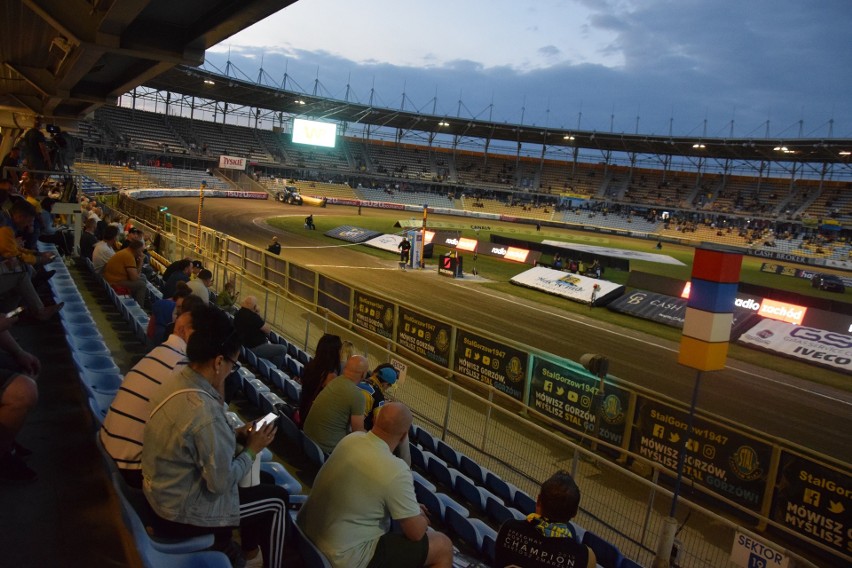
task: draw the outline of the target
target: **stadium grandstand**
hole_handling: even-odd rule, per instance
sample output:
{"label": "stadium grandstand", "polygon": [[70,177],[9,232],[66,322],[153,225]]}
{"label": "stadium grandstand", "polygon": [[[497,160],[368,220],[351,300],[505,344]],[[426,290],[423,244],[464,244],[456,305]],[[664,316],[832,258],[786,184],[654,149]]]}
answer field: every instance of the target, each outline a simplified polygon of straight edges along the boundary
{"label": "stadium grandstand", "polygon": [[[3,157],[42,115],[57,168],[43,169],[44,189],[56,189],[70,238],[80,244],[79,225],[93,214],[145,232],[147,300],[138,303],[123,285],[110,285],[75,248],[39,241],[37,249],[51,257],[36,289],[45,305],[63,306],[56,318],[31,318],[11,331],[23,349],[40,359],[39,401],[17,440],[35,452],[28,461],[39,480],[15,487],[2,480],[4,545],[10,565],[229,566],[226,555],[207,550],[212,540],[161,541],[149,535],[150,511],[141,495],[128,488],[95,437],[127,372],[151,348],[152,304],[163,297],[165,267],[186,257],[211,270],[213,299],[232,317],[242,297],[257,296],[272,330],[268,339],[288,351],[280,367],[244,348],[240,368],[229,377],[228,419],[234,429],[272,411],[280,416],[277,438],[259,457],[263,473],[292,496],[283,566],[328,566],[326,558],[291,521],[327,457],[293,420],[302,395],[301,376],[323,334],[336,333],[374,366],[390,362],[404,374],[390,396],[410,406],[416,418],[408,436],[415,490],[436,528],[453,538],[456,567],[492,566],[500,524],[534,513],[538,487],[557,469],[569,470],[581,486],[584,501],[572,527],[604,568],[643,566],[733,567],[732,544],[742,543],[800,567],[849,565],[852,457],[849,452],[849,389],[834,388],[850,374],[852,307],[829,289],[795,293],[741,285],[737,301],[802,303],[811,319],[797,322],[827,343],[819,361],[731,340],[752,355],[719,373],[693,419],[675,355],[677,338],[664,309],[686,310],[682,278],[648,274],[597,252],[564,252],[587,267],[564,272],[566,280],[594,278],[593,259],[621,277],[605,302],[582,297],[583,313],[497,286],[485,300],[469,287],[418,271],[398,271],[397,239],[428,215],[455,240],[489,234],[495,247],[529,246],[538,264],[515,269],[513,280],[534,269],[562,270],[558,239],[621,246],[634,256],[711,246],[740,253],[780,278],[848,281],[852,268],[852,139],[679,137],[546,128],[385,108],[279,88],[202,66],[204,50],[289,3],[266,0],[119,3],[9,0],[2,3],[4,20],[31,37],[1,36],[0,119]],[[622,324],[637,312],[590,309],[629,300],[636,292],[657,302],[656,337]],[[383,229],[392,246],[365,254],[356,240],[338,247],[361,219]],[[778,319],[757,314],[735,313],[734,330],[781,335]],[[332,126],[329,146],[307,145],[295,140],[302,120]],[[579,356],[585,352],[606,352],[613,373]],[[795,385],[790,392],[771,391],[755,378]],[[282,236],[283,254],[265,249],[270,233]],[[680,491],[680,509],[672,527],[667,507]],[[310,236],[301,220],[310,214],[321,230]],[[666,391],[655,386],[656,374],[672,378]],[[749,411],[760,404],[780,406],[778,413]],[[27,171],[11,165],[2,177]]]}

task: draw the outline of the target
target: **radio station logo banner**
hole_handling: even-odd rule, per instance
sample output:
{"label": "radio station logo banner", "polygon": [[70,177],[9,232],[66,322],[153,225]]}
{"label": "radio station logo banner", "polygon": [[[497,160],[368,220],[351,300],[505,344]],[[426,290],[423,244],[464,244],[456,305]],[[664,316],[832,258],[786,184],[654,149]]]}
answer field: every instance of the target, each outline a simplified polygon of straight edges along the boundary
{"label": "radio station logo banner", "polygon": [[794,325],[776,320],[764,319],[737,339],[740,343],[788,356],[808,362],[846,371],[852,371],[852,335],[822,330],[810,327]]}
{"label": "radio station logo banner", "polygon": [[451,338],[451,326],[447,324],[405,308],[399,307],[397,341],[401,346],[412,351],[429,360],[444,367],[449,367],[449,357]]}
{"label": "radio station logo banner", "polygon": [[847,555],[852,554],[852,474],[845,472],[816,463],[786,451],[782,451],[770,517],[775,521]]}
{"label": "radio station logo banner", "polygon": [[382,235],[381,232],[345,225],[330,230],[325,233],[326,236],[353,243],[361,243]]}
{"label": "radio station logo banner", "polygon": [[688,413],[659,402],[641,396],[637,401],[636,421],[631,442],[630,450],[676,473],[680,451],[685,439],[686,451],[683,473],[685,478],[714,492],[755,511],[759,511],[766,484],[771,454],[771,445],[744,435],[724,426],[696,417],[691,432],[687,432]]}
{"label": "radio station logo banner", "polygon": [[378,297],[366,294],[357,290],[356,289],[354,297],[354,303],[353,322],[363,328],[389,339],[392,339],[394,319],[394,304],[388,301]]}
{"label": "radio station logo banner", "polygon": [[599,391],[600,379],[590,374],[578,365],[574,366],[553,362],[534,356],[531,380],[529,406],[576,430],[592,434],[597,428],[598,438],[618,446],[623,444],[629,398],[629,393],[613,385],[606,384],[603,400],[595,398]]}
{"label": "radio station logo banner", "polygon": [[528,354],[512,347],[459,328],[457,331],[454,370],[460,374],[491,386],[500,391],[518,400],[522,400],[528,360]]}

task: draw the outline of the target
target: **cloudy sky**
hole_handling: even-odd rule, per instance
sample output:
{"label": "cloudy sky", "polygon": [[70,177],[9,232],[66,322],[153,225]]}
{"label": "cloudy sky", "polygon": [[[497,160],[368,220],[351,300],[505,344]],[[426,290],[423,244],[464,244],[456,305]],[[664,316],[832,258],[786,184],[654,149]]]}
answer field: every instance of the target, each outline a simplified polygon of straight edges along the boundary
{"label": "cloudy sky", "polygon": [[852,137],[852,1],[846,0],[512,0],[301,0],[208,51],[207,62],[224,71],[230,58],[233,75],[257,81],[262,66],[265,84],[280,86],[286,74],[288,89],[344,99],[367,103],[372,93],[375,106],[523,124],[633,133],[686,135],[729,137],[766,137],[777,138],[814,137]]}

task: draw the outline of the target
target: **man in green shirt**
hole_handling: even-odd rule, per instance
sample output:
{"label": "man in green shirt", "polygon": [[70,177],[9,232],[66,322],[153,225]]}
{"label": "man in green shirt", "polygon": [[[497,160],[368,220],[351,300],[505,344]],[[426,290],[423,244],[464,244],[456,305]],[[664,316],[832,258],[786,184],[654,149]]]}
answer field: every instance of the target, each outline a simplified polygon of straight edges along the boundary
{"label": "man in green shirt", "polygon": [[346,363],[342,374],[331,381],[319,394],[313,404],[304,425],[304,433],[321,447],[326,454],[330,454],[347,433],[364,430],[365,408],[365,399],[361,390],[357,385],[365,378],[368,371],[368,361],[362,356],[357,355],[349,358]]}

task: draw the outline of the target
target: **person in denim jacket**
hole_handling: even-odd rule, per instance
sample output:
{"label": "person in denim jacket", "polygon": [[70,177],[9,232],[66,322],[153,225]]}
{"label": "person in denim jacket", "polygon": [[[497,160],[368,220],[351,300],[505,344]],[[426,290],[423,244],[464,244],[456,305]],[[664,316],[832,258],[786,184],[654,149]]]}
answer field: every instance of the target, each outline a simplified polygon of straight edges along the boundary
{"label": "person in denim jacket", "polygon": [[[274,423],[258,429],[251,423],[235,431],[228,425],[222,393],[225,378],[238,367],[239,342],[225,313],[219,313],[210,328],[196,330],[187,342],[186,356],[189,362],[171,381],[163,385],[151,398],[151,414],[145,429],[142,460],[144,494],[157,516],[153,528],[157,536],[183,538],[212,533],[216,537],[213,548],[228,553],[234,567],[243,566],[246,558],[259,560],[258,544],[267,567],[278,567],[282,563],[285,518],[288,496],[285,490],[274,485],[262,483],[253,487],[241,488],[237,484],[250,471],[258,453],[273,440],[276,432]],[[238,524],[241,532],[242,554],[236,551],[231,531]],[[237,441],[244,443],[243,449],[238,452]]]}

